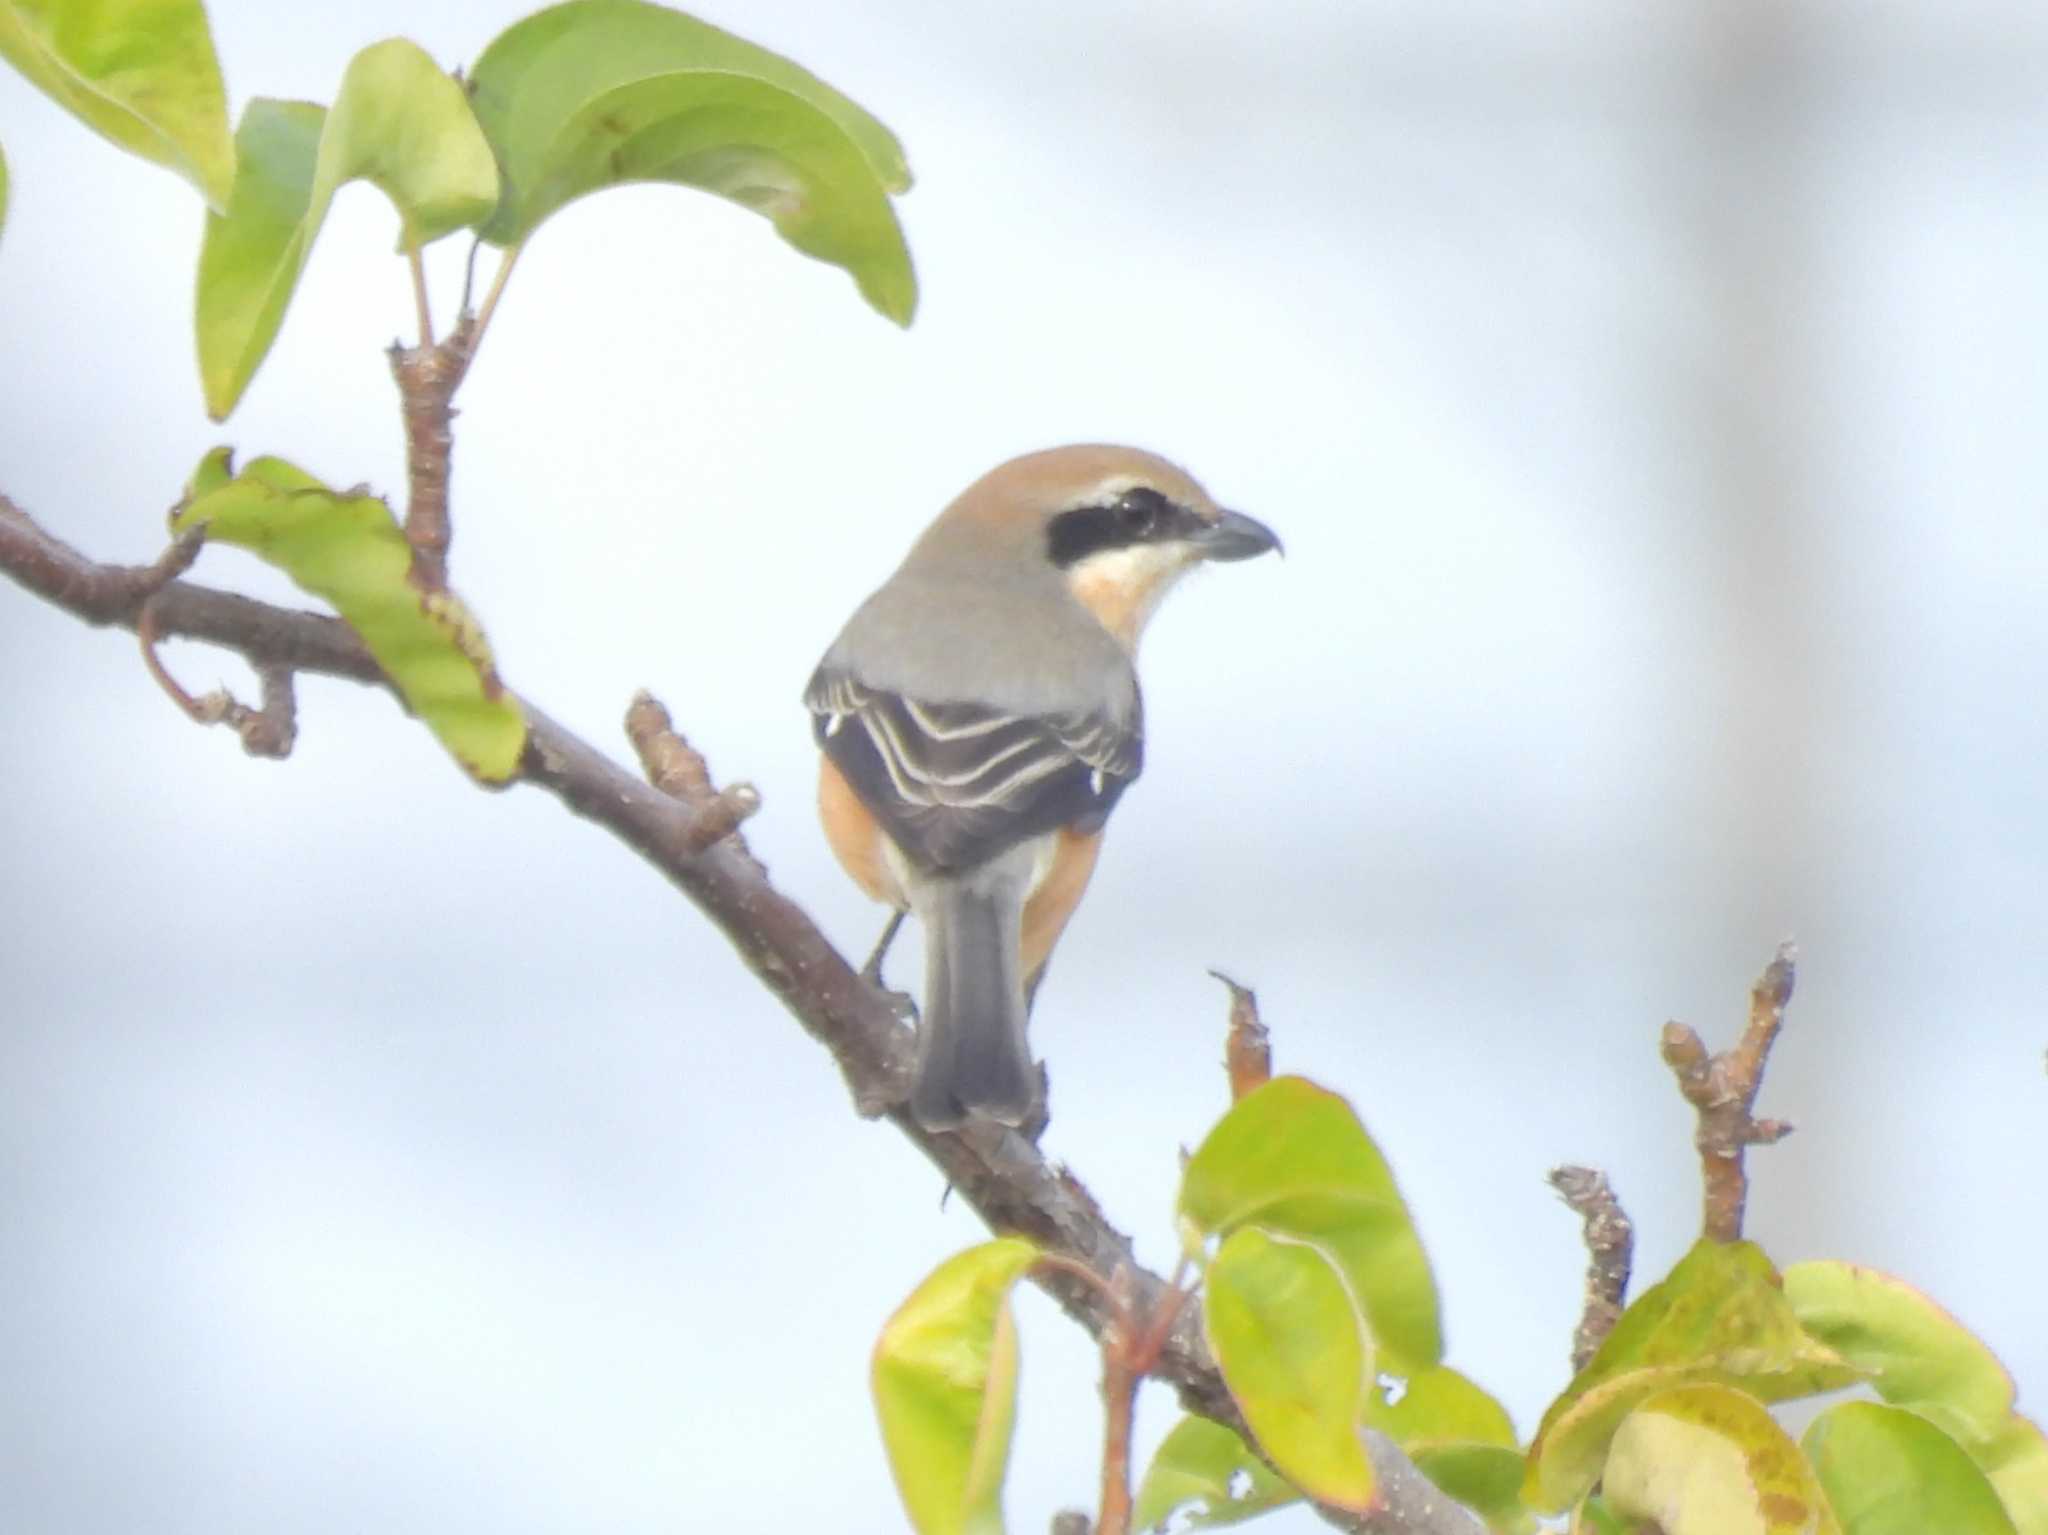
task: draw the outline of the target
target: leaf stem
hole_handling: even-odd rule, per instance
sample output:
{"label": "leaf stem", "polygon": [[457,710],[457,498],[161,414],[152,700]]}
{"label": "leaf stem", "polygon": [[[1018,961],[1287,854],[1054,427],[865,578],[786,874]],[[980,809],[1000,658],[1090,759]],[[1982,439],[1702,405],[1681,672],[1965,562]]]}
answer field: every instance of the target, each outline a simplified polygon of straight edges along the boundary
{"label": "leaf stem", "polygon": [[1188,1262],[1184,1257],[1166,1290],[1157,1297],[1149,1314],[1141,1318],[1134,1294],[1135,1276],[1128,1267],[1119,1266],[1109,1286],[1115,1312],[1103,1335],[1105,1430],[1100,1499],[1095,1535],[1127,1535],[1132,1509],[1130,1449],[1138,1386],[1157,1363],[1175,1322],[1191,1291],[1183,1286]]}
{"label": "leaf stem", "polygon": [[469,348],[472,356],[480,344],[523,246],[523,241],[508,246],[502,255],[475,321],[469,340]]}
{"label": "leaf stem", "polygon": [[414,295],[420,347],[427,348],[435,345],[429,298],[421,248],[417,240],[408,240],[407,254]]}

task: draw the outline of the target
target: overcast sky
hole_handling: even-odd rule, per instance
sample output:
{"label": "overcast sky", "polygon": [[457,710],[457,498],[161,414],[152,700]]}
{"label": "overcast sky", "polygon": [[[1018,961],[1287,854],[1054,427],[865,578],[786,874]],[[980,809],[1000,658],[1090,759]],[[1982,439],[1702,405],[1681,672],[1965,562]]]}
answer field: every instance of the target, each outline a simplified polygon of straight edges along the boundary
{"label": "overcast sky", "polygon": [[[1654,1048],[1670,1016],[1725,1044],[1775,943],[1801,941],[1801,984],[1762,1105],[1800,1133],[1756,1158],[1750,1231],[1781,1261],[1842,1256],[1913,1278],[2001,1351],[2037,1414],[2047,1405],[2048,724],[2048,379],[2048,12],[2027,0],[1635,5],[1292,0],[968,6],[756,0],[701,12],[802,60],[900,133],[919,181],[901,208],[924,288],[917,324],[901,333],[745,213],[668,187],[609,193],[569,208],[533,240],[461,402],[453,569],[514,687],[608,750],[634,688],[657,691],[720,773],[761,787],[753,846],[850,954],[866,951],[880,918],[830,862],[809,811],[814,759],[799,690],[837,626],[947,498],[1000,458],[1063,440],[1124,439],[1164,452],[1286,536],[1289,558],[1214,571],[1172,600],[1147,639],[1148,756],[1033,1021],[1055,1090],[1049,1139],[1155,1264],[1170,1262],[1176,1160],[1225,1106],[1217,965],[1258,988],[1282,1064],[1348,1092],[1389,1154],[1437,1265],[1453,1361],[1503,1396],[1524,1435],[1563,1379],[1584,1259],[1543,1172],[1567,1159],[1606,1167],[1639,1223],[1641,1274],[1661,1274],[1698,1230],[1691,1128]],[[0,1527],[34,1532],[900,1530],[865,1390],[866,1355],[883,1318],[940,1257],[984,1234],[892,1130],[853,1117],[836,1072],[666,883],[537,791],[480,794],[382,693],[305,681],[294,759],[263,764],[182,718],[144,676],[133,646],[0,588],[0,1011]],[[149,559],[182,479],[217,440],[395,493],[403,456],[382,347],[412,323],[390,207],[367,186],[341,193],[271,359],[225,428],[203,419],[188,323],[201,209],[183,182],[104,146],[9,74],[0,101],[13,196],[0,246],[0,490],[97,558]],[[427,0],[286,9],[245,0],[212,7],[231,95],[329,96],[355,48],[401,31],[455,66],[517,13]],[[1078,1331],[1028,1295],[1011,1525],[1027,1532],[1095,1488],[1094,1363]],[[166,658],[191,689],[248,679],[230,657],[175,644]],[[253,560],[212,550],[199,579],[285,596]],[[1174,1408],[1148,1393],[1139,1436],[1156,1443]],[[445,311],[462,250],[435,251]]]}

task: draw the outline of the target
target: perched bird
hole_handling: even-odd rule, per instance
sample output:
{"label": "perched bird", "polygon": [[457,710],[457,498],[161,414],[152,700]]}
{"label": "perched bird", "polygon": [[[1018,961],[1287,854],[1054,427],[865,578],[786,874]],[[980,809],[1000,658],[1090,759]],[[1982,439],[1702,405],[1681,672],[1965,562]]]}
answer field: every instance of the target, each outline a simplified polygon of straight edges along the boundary
{"label": "perched bird", "polygon": [[869,896],[917,915],[926,933],[927,969],[911,1113],[926,1128],[954,1128],[975,1114],[1015,1126],[1036,1104],[1037,1080],[1025,1033],[1028,1000],[1092,873],[1105,821],[1142,766],[1142,706],[1133,660],[1142,628],[1176,579],[1203,560],[1242,560],[1279,547],[1275,533],[1253,518],[1219,508],[1197,482],[1166,459],[1129,447],[1076,444],[1011,459],[969,487],[924,532],[896,572],[858,609],[826,653],[805,693],[822,754],[818,804],[827,838],[840,863]]}

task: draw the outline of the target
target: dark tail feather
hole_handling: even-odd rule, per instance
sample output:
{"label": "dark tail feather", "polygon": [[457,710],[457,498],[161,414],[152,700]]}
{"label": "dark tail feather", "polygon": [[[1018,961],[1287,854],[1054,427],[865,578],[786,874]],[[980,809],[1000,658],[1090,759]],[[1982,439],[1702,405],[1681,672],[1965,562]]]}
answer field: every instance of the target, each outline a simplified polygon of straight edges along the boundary
{"label": "dark tail feather", "polygon": [[1014,1127],[1028,1118],[1037,1098],[1037,1079],[1026,1036],[1026,1004],[1018,971],[1022,905],[1013,897],[972,891],[963,882],[934,890],[922,913],[926,927],[927,979],[915,1082],[910,1101],[912,1115],[927,1129],[955,1128],[975,1113]]}

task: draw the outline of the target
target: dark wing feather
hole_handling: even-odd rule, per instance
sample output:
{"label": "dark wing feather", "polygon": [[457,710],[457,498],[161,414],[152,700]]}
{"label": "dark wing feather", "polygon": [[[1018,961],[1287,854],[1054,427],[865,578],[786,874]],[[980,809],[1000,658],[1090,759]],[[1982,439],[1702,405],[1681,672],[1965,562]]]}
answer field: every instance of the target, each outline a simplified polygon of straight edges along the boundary
{"label": "dark wing feather", "polygon": [[975,704],[920,702],[821,668],[806,693],[818,744],[912,862],[939,873],[975,866],[1009,847],[1062,826],[1096,830],[1143,765],[1140,726],[1091,715],[1022,716]]}

